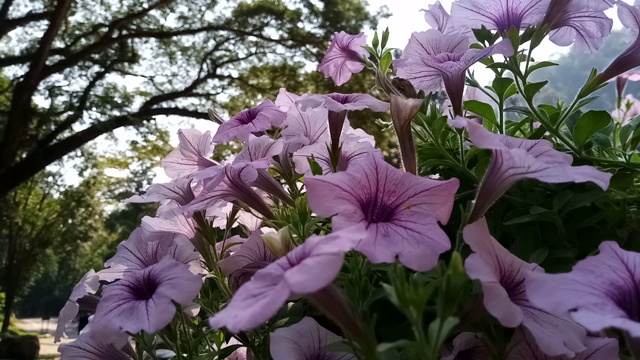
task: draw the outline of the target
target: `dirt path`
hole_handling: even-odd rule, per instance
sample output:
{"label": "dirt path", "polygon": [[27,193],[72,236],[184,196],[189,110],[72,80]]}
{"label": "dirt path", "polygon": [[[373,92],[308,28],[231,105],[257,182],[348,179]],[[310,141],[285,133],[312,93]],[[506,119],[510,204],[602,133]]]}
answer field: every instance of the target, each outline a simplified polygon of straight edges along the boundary
{"label": "dirt path", "polygon": [[[40,318],[27,318],[23,319],[18,319],[17,326],[21,329],[28,332],[39,333],[40,351],[40,355],[50,359],[52,355],[57,355],[59,354],[57,350],[60,344],[54,343],[54,334],[57,324],[57,318],[51,318],[48,322],[44,321]],[[66,343],[74,340],[72,338],[64,339],[63,337],[61,343]]]}

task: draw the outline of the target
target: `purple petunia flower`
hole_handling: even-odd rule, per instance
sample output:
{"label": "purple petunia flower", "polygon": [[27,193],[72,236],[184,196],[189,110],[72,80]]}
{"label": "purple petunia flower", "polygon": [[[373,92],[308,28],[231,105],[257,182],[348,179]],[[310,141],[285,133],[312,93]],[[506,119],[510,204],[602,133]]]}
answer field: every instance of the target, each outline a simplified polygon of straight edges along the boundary
{"label": "purple petunia flower", "polygon": [[523,29],[531,26],[535,26],[543,20],[547,9],[552,0],[458,0],[453,2],[451,10],[451,17],[450,22],[454,24],[457,28],[470,29],[479,29],[483,26],[490,30],[496,30],[501,34],[508,32],[510,28]]}
{"label": "purple petunia flower", "polygon": [[513,55],[513,47],[508,39],[483,49],[469,49],[469,40],[465,35],[457,33],[444,34],[434,29],[423,32],[417,32],[413,33],[400,59],[393,61],[398,76],[410,81],[416,90],[422,90],[426,92],[437,91],[441,89],[443,82],[455,115],[461,115],[466,70],[479,60],[497,54],[508,56]]}
{"label": "purple petunia flower", "polygon": [[481,334],[469,332],[464,332],[455,337],[451,345],[451,348],[447,350],[441,360],[463,360],[467,359],[480,360],[488,360],[492,359],[491,353],[484,343]]}
{"label": "purple petunia flower", "polygon": [[[564,356],[550,356],[541,351],[536,344],[535,340],[526,329],[517,329],[508,346],[509,352],[506,360],[564,360],[568,358]],[[609,360],[618,358],[619,351],[617,339],[587,336],[584,342],[586,349],[575,356],[572,360]]]}
{"label": "purple petunia flower", "polygon": [[605,241],[599,247],[600,253],[578,262],[569,273],[561,274],[531,274],[526,281],[527,295],[535,305],[552,312],[560,314],[568,314],[577,322],[591,331],[597,332],[611,327],[626,330],[630,336],[635,338],[640,337],[640,269],[640,254],[623,250],[614,241]]}
{"label": "purple petunia flower", "polygon": [[176,207],[172,207],[158,212],[157,217],[144,216],[141,221],[141,226],[146,232],[155,233],[180,234],[185,236],[189,239],[195,238],[196,230],[196,224],[193,218],[184,215],[185,208]]}
{"label": "purple petunia flower", "polygon": [[326,78],[331,77],[337,86],[341,86],[349,80],[352,74],[360,72],[364,69],[364,59],[369,53],[363,48],[366,44],[366,39],[364,33],[356,35],[351,35],[343,31],[335,33],[331,43],[323,59],[318,67],[318,71],[322,72]]}
{"label": "purple petunia flower", "polygon": [[640,100],[636,99],[631,94],[627,94],[623,102],[622,100],[618,109],[612,111],[611,114],[621,125],[625,125],[629,123],[633,119],[640,114]]}
{"label": "purple petunia flower", "polygon": [[191,214],[197,211],[205,210],[215,205],[221,201],[240,201],[259,213],[269,219],[273,219],[274,215],[262,196],[261,196],[249,185],[258,179],[258,172],[250,165],[241,163],[236,165],[230,164],[224,167],[224,181],[213,188],[209,188],[205,185],[204,190],[189,204],[181,210],[188,214]]}
{"label": "purple petunia flower", "polygon": [[197,296],[202,285],[202,276],[191,273],[186,265],[178,262],[171,258],[165,257],[158,263],[139,271],[131,272],[125,277],[113,284],[104,287],[102,298],[98,306],[92,323],[91,336],[104,341],[108,341],[122,332],[136,333],[142,330],[151,333],[158,331],[171,322],[176,311],[174,302],[184,305],[190,305],[192,300]]}
{"label": "purple petunia flower", "polygon": [[262,232],[259,230],[253,232],[247,240],[242,244],[238,250],[228,257],[218,262],[218,265],[228,278],[229,288],[235,292],[255,274],[259,270],[265,267],[269,264],[277,260],[277,258],[268,248],[265,244],[261,236]]}
{"label": "purple petunia flower", "polygon": [[302,109],[323,107],[332,112],[353,111],[368,109],[370,109],[376,112],[386,112],[389,108],[389,103],[379,100],[368,94],[354,93],[352,94],[334,93],[322,95],[317,94],[311,95],[305,95],[299,98],[296,102]]}
{"label": "purple petunia flower", "polygon": [[250,134],[260,134],[274,126],[281,126],[285,118],[285,113],[280,110],[271,100],[266,100],[257,106],[249,109],[245,109],[221,125],[213,138],[213,142],[218,144],[230,141],[235,138],[241,141],[247,141]]}
{"label": "purple petunia flower", "polygon": [[614,21],[607,17],[601,8],[594,8],[587,2],[575,0],[571,0],[562,10],[553,8],[554,3],[567,1],[553,1],[546,18],[545,21],[549,21],[551,31],[548,39],[558,46],[568,46],[573,44],[578,51],[589,53],[593,53],[602,47],[605,38],[610,34]]}
{"label": "purple petunia flower", "polygon": [[369,141],[361,141],[353,140],[347,137],[340,142],[339,153],[336,165],[332,164],[331,153],[328,143],[318,143],[303,147],[292,155],[296,171],[301,174],[311,174],[309,159],[313,159],[321,168],[323,174],[333,173],[334,172],[345,171],[352,165],[363,159],[371,152],[376,152],[383,156]]}
{"label": "purple petunia flower", "polygon": [[266,136],[258,137],[251,135],[241,151],[233,161],[233,165],[246,164],[256,169],[257,175],[256,179],[250,182],[249,184],[274,196],[293,206],[293,201],[287,192],[277,180],[266,171],[266,168],[275,163],[274,156],[279,156],[283,149],[283,140],[274,140]]}
{"label": "purple petunia flower", "polygon": [[389,110],[389,104],[379,100],[367,94],[349,94],[333,93],[324,95],[307,95],[300,98],[296,103],[300,105],[301,109],[324,107],[328,110],[328,122],[330,138],[331,153],[337,153],[340,142],[340,137],[343,132],[346,117],[349,111],[369,109],[378,112],[383,112]]}
{"label": "purple petunia flower", "polygon": [[203,134],[199,131],[194,129],[180,129],[178,133],[180,143],[178,148],[174,150],[161,161],[166,174],[173,179],[184,177],[192,177],[199,172],[209,168],[214,168],[219,165],[209,158],[211,157],[214,147],[211,136],[208,131]]}
{"label": "purple petunia flower", "polygon": [[227,306],[210,319],[211,328],[218,329],[224,327],[233,333],[252,329],[268,321],[292,295],[304,295],[314,293],[330,285],[341,269],[344,259],[344,253],[350,249],[360,240],[363,230],[361,225],[337,231],[325,236],[312,236],[285,256],[256,272],[250,281],[241,286]]}
{"label": "purple petunia flower", "polygon": [[60,345],[58,349],[61,355],[61,360],[130,360],[129,356],[121,350],[126,344],[126,336],[123,342],[121,338],[111,343],[103,343],[91,337],[89,333],[82,333],[75,340],[69,343]]}
{"label": "purple petunia flower", "polygon": [[100,285],[98,276],[94,270],[91,270],[85,274],[72,290],[72,292],[64,306],[59,313],[55,335],[54,342],[60,342],[61,337],[66,337],[65,333],[65,329],[77,315],[80,308],[78,301],[81,298],[87,295],[94,294],[98,291]]}
{"label": "purple petunia flower", "polygon": [[202,268],[200,265],[200,255],[188,239],[184,235],[179,235],[160,233],[150,233],[141,228],[136,228],[131,234],[127,240],[120,243],[117,248],[115,255],[105,262],[105,269],[98,272],[100,280],[110,282],[117,280],[122,278],[131,272],[141,270],[154,265],[161,261],[164,257],[168,256],[179,262],[190,266],[195,273],[201,272]]}
{"label": "purple petunia flower", "polygon": [[503,326],[513,328],[521,325],[530,331],[540,349],[546,354],[554,356],[561,355],[571,356],[585,349],[582,343],[586,335],[586,331],[576,323],[538,308],[531,303],[525,294],[525,278],[529,273],[545,271],[537,265],[527,263],[516,257],[503,247],[490,235],[485,218],[483,218],[466,226],[463,230],[463,236],[466,243],[470,246],[474,253],[465,260],[465,269],[470,278],[481,281],[484,297],[484,304],[487,311],[497,319]]}
{"label": "purple petunia flower", "polygon": [[332,344],[345,340],[319,325],[313,318],[305,317],[300,322],[285,328],[276,329],[270,336],[270,352],[273,359],[287,359],[296,360],[311,359],[334,360],[355,360],[356,356],[346,353],[334,352],[330,352],[325,348]]}
{"label": "purple petunia flower", "polygon": [[354,248],[368,257],[372,263],[394,262],[398,256],[399,261],[408,267],[418,271],[426,271],[436,265],[440,254],[448,250],[451,246],[449,238],[439,226],[438,222],[445,224],[448,220],[452,209],[455,193],[458,187],[458,180],[437,181],[416,176],[399,170],[386,163],[381,157],[372,153],[346,171],[320,176],[305,177],[309,205],[312,211],[323,217],[332,217],[332,227],[336,231],[358,224],[364,224],[365,230],[364,239]]}
{"label": "purple petunia flower", "polygon": [[449,122],[453,126],[466,128],[471,142],[478,148],[492,150],[492,158],[484,177],[478,189],[473,210],[470,216],[470,223],[482,217],[492,204],[514,184],[523,179],[536,179],[543,182],[552,183],[575,182],[592,182],[605,190],[607,189],[612,175],[590,166],[571,166],[572,159],[571,155],[554,150],[553,144],[546,140],[528,140],[492,133],[481,125],[463,118],[458,117]]}
{"label": "purple petunia flower", "polygon": [[162,203],[168,200],[173,201],[182,207],[192,201],[195,197],[193,189],[191,185],[192,181],[188,178],[179,178],[175,180],[167,183],[152,184],[143,195],[135,195],[123,201],[126,203],[142,203],[157,202]]}
{"label": "purple petunia flower", "polygon": [[428,5],[428,9],[421,9],[424,13],[425,20],[428,25],[444,34],[452,31],[453,24],[450,21],[450,16],[439,1],[437,1],[433,4]]}
{"label": "purple petunia flower", "polygon": [[621,74],[640,66],[640,0],[636,0],[633,6],[621,1],[616,2],[618,9],[618,15],[619,19],[625,27],[629,29],[636,38],[634,42],[621,54],[598,76],[597,83],[601,84],[606,82]]}

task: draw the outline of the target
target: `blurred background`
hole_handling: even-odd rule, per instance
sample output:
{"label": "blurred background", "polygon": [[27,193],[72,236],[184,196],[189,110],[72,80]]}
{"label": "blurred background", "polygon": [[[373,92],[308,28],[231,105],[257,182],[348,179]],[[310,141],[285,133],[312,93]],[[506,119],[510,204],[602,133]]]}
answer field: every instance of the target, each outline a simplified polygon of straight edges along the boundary
{"label": "blurred background", "polygon": [[[215,131],[216,125],[207,117],[207,108],[214,108],[224,119],[267,98],[274,98],[282,86],[295,93],[370,92],[374,81],[367,71],[356,75],[340,89],[315,70],[335,31],[373,34],[373,30],[391,27],[390,47],[404,48],[412,31],[428,30],[420,9],[428,5],[428,1],[400,0],[255,0],[251,1],[219,0],[4,0],[0,8],[0,311],[1,333],[10,334],[50,332],[55,329],[55,319],[76,283],[88,269],[101,269],[105,260],[112,256],[118,243],[125,240],[143,216],[155,214],[154,204],[122,204],[122,200],[145,191],[150,183],[166,181],[159,161],[177,145],[177,128],[186,127]],[[591,67],[602,69],[628,45],[626,36],[617,22],[614,33],[599,53],[587,56],[546,44],[536,55],[564,65],[561,82],[553,67],[539,73],[552,81],[544,99],[570,99],[583,83]],[[373,134],[389,160],[398,159],[392,134],[376,124],[373,112],[355,113],[351,123]],[[610,86],[600,91],[601,98],[589,106],[615,110],[615,90]],[[220,160],[232,154],[239,144],[216,146],[215,157]],[[626,92],[638,96],[640,84],[630,82]],[[483,72],[475,68],[477,78],[483,80]],[[441,2],[448,10],[451,1]]]}

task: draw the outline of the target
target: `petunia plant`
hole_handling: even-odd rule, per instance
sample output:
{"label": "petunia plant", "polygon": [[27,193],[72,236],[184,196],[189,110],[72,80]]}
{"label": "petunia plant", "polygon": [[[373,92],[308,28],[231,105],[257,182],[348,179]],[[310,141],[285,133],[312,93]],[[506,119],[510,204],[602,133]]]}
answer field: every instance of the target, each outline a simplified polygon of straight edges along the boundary
{"label": "petunia plant", "polygon": [[[80,310],[95,314],[74,341],[60,345],[61,359],[205,359],[346,360],[579,359],[583,360],[640,359],[640,103],[638,94],[625,94],[626,81],[638,81],[640,4],[607,0],[455,0],[450,10],[437,1],[423,9],[428,30],[413,32],[404,49],[388,49],[389,29],[375,35],[369,44],[364,34],[349,34],[338,28],[318,69],[338,87],[332,94],[294,94],[285,89],[222,122],[215,134],[187,128],[179,132],[180,145],[161,163],[171,182],[154,185],[126,202],[158,202],[157,216],[143,218],[141,224],[105,263],[105,268],[87,271],[60,312],[56,340],[66,336],[66,327]],[[611,31],[615,6],[620,21],[632,33],[630,46],[604,69],[585,69],[585,82],[575,98],[546,103],[542,100],[547,84],[563,78],[533,82],[532,73],[555,64],[532,55],[545,39],[586,57],[602,47]],[[376,114],[390,112],[386,131],[395,131],[401,159],[388,159],[366,131],[351,126],[349,115],[368,108],[372,123],[385,124]],[[371,94],[341,93],[340,88],[356,72],[371,72]],[[606,109],[586,109],[608,82],[616,82],[617,102]],[[222,161],[211,160],[216,146],[232,141],[243,142],[238,154]],[[481,84],[473,74],[480,67],[493,78]]]}

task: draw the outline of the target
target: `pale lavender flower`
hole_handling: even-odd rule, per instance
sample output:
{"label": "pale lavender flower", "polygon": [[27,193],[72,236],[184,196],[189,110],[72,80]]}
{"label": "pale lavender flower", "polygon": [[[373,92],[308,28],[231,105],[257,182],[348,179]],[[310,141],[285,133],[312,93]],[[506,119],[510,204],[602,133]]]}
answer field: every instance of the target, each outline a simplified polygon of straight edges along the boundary
{"label": "pale lavender flower", "polygon": [[323,59],[318,67],[318,71],[322,72],[326,78],[331,77],[337,86],[341,86],[349,80],[352,74],[360,72],[364,69],[364,58],[368,56],[368,52],[363,48],[366,44],[366,39],[364,33],[356,35],[351,35],[343,31],[339,32],[335,32],[331,43]]}
{"label": "pale lavender flower", "polygon": [[91,337],[89,333],[83,333],[72,342],[60,345],[58,349],[61,355],[61,360],[130,360],[129,356],[121,350],[126,344],[126,336],[124,342],[120,339],[111,343],[104,343]]}
{"label": "pale lavender flower", "polygon": [[215,168],[219,165],[210,158],[213,152],[214,146],[210,132],[201,133],[200,131],[193,129],[181,129],[178,132],[180,142],[178,148],[174,150],[161,161],[165,172],[170,178],[175,179],[183,177],[192,177],[199,172],[209,168]]}
{"label": "pale lavender flower", "polygon": [[563,274],[531,274],[526,281],[527,295],[534,305],[554,313],[570,315],[575,321],[591,331],[596,332],[609,328],[615,328],[626,330],[632,338],[640,337],[640,260],[640,253],[622,250],[617,243],[612,241],[605,241],[599,245],[600,253],[580,261],[574,266],[571,272]]}
{"label": "pale lavender flower", "polygon": [[586,335],[586,331],[580,326],[569,319],[555,315],[539,308],[530,302],[525,293],[525,279],[529,274],[543,272],[542,268],[535,264],[529,264],[518,258],[503,247],[490,235],[486,220],[483,218],[466,226],[463,230],[464,239],[474,252],[465,260],[465,269],[470,278],[481,281],[484,297],[483,303],[488,312],[492,315],[505,327],[513,328],[521,325],[530,331],[535,339],[538,346],[544,353],[552,356],[565,355],[570,357],[585,349],[582,343]]}
{"label": "pale lavender flower", "polygon": [[185,216],[185,208],[175,207],[171,207],[159,212],[157,217],[144,216],[141,221],[141,226],[146,232],[155,233],[181,234],[190,239],[194,238],[196,231],[196,224],[193,218]]}
{"label": "pale lavender flower", "polygon": [[131,272],[141,270],[154,265],[161,261],[164,257],[168,256],[179,262],[190,266],[197,272],[201,272],[200,259],[200,255],[188,239],[183,235],[175,235],[168,236],[164,233],[149,233],[141,228],[136,228],[131,234],[128,239],[120,243],[117,248],[115,255],[105,262],[105,269],[98,272],[100,280],[110,282],[117,280],[122,278]]}
{"label": "pale lavender flower", "polygon": [[440,31],[444,34],[452,31],[452,27],[453,25],[450,21],[450,17],[449,13],[445,10],[440,1],[437,1],[433,4],[428,5],[428,9],[421,9],[424,13],[425,20],[429,26],[436,30]]}
{"label": "pale lavender flower", "polygon": [[228,257],[218,262],[217,264],[228,278],[229,286],[232,291],[236,291],[245,283],[250,280],[253,275],[259,270],[265,267],[278,259],[268,248],[261,237],[263,231],[257,230],[252,233],[249,237],[240,247],[240,248]]}
{"label": "pale lavender flower", "polygon": [[551,0],[533,0],[529,1],[523,0],[458,0],[453,2],[451,10],[451,21],[456,28],[473,29],[479,29],[483,26],[490,30],[496,30],[501,34],[505,34],[512,27],[519,29],[524,29],[530,26],[535,26],[543,20],[547,9]]}
{"label": "pale lavender flower", "polygon": [[223,182],[212,188],[208,188],[205,184],[204,190],[189,204],[182,209],[185,213],[189,214],[210,208],[220,201],[240,201],[256,211],[268,219],[273,219],[274,216],[269,207],[264,200],[249,184],[255,181],[258,177],[258,172],[252,166],[245,164],[240,164],[234,165],[230,164],[224,167],[224,172],[225,176]]}
{"label": "pale lavender flower", "polygon": [[476,62],[486,57],[498,54],[509,56],[513,54],[513,47],[508,39],[483,49],[469,49],[469,40],[465,35],[457,33],[444,34],[434,29],[423,32],[417,32],[413,33],[400,59],[394,61],[398,76],[407,80],[418,90],[422,90],[426,92],[437,91],[441,89],[443,83],[452,105],[455,115],[461,115],[466,70]]}
{"label": "pale lavender flower", "polygon": [[338,274],[344,261],[344,253],[353,247],[360,239],[363,231],[362,226],[355,227],[337,231],[325,236],[312,236],[285,256],[268,265],[255,273],[251,280],[240,287],[226,307],[217,313],[209,320],[212,328],[217,329],[225,327],[231,332],[235,333],[252,329],[268,321],[292,295],[304,295],[314,293],[330,285]]}
{"label": "pale lavender flower", "polygon": [[97,292],[100,286],[99,278],[95,271],[92,269],[85,274],[72,290],[72,292],[64,306],[61,310],[59,314],[55,335],[54,342],[60,342],[61,337],[66,337],[65,329],[77,315],[80,307],[77,301],[87,295],[94,294]]}
{"label": "pale lavender flower", "polygon": [[458,117],[449,122],[453,126],[466,128],[471,142],[478,148],[492,150],[492,158],[484,177],[478,189],[475,202],[470,221],[474,221],[482,217],[492,204],[514,184],[522,179],[536,179],[543,182],[552,183],[575,182],[592,182],[605,190],[607,189],[612,175],[590,166],[571,166],[572,159],[571,155],[554,150],[552,143],[546,140],[531,140],[518,138],[492,133],[481,125],[463,118]]}
{"label": "pale lavender flower", "polygon": [[188,178],[179,178],[175,180],[167,183],[152,184],[143,195],[135,195],[123,201],[126,203],[144,203],[155,202],[162,203],[168,200],[175,201],[178,205],[183,206],[187,204],[193,200],[195,196],[192,186],[191,187],[192,180]]}
{"label": "pale lavender flower", "polygon": [[249,109],[245,109],[218,127],[217,134],[213,137],[213,142],[218,144],[230,141],[235,138],[241,141],[247,141],[250,134],[260,134],[274,126],[280,126],[285,118],[285,113],[280,110],[271,100],[266,100],[257,106]]}
{"label": "pale lavender flower", "polygon": [[345,340],[322,327],[312,317],[305,317],[300,322],[285,328],[280,328],[270,334],[270,351],[272,359],[279,359],[302,360],[311,359],[334,360],[356,360],[355,356],[349,353],[331,352],[326,349],[329,345]]}
{"label": "pale lavender flower", "polygon": [[450,348],[445,351],[441,360],[491,360],[492,358],[489,351],[484,342],[481,334],[469,332],[463,332],[456,336],[453,341]]}
{"label": "pale lavender flower", "polygon": [[311,145],[322,141],[329,140],[328,125],[328,110],[325,108],[307,109],[304,111],[297,107],[293,107],[287,112],[287,117],[284,123],[284,128],[281,133],[282,137],[288,142],[294,141],[298,142],[302,141],[303,145]]}
{"label": "pale lavender flower", "polygon": [[350,93],[346,94],[340,93],[331,93],[322,95],[318,94],[308,95],[304,95],[297,100],[296,103],[301,106],[302,110],[306,110],[308,108],[314,108],[323,107],[332,112],[353,111],[368,109],[377,112],[386,112],[389,108],[389,103],[379,100],[368,94],[356,93]]}
{"label": "pale lavender flower", "polygon": [[233,161],[233,165],[246,164],[256,169],[257,175],[256,179],[250,182],[249,184],[278,198],[288,204],[293,205],[293,201],[287,192],[277,180],[266,171],[266,168],[275,163],[274,156],[278,156],[282,151],[284,142],[281,140],[274,140],[266,136],[258,137],[251,135],[241,151]]}
{"label": "pale lavender flower", "polygon": [[611,112],[611,115],[616,118],[618,122],[622,125],[626,125],[634,118],[640,114],[640,100],[636,99],[629,93],[622,102],[620,108]]}
{"label": "pale lavender flower", "polygon": [[418,271],[426,271],[436,265],[440,254],[450,249],[450,240],[437,223],[447,223],[453,206],[454,196],[459,184],[456,178],[445,181],[437,181],[416,176],[399,170],[388,164],[380,157],[371,152],[367,157],[345,171],[321,176],[310,176],[305,178],[309,205],[313,212],[323,217],[332,217],[332,224],[334,232],[360,223],[365,226],[364,239],[354,248],[368,257],[372,263],[394,262],[398,256],[399,261],[408,267]]}
{"label": "pale lavender flower", "polygon": [[228,223],[230,219],[230,215],[235,214],[231,228],[235,227],[239,225],[243,226],[249,233],[260,228],[262,221],[260,218],[247,211],[241,209],[232,203],[222,200],[206,209],[206,217],[212,221],[212,225],[221,229],[226,229]]}
{"label": "pale lavender flower", "polygon": [[352,165],[365,158],[369,153],[374,152],[378,153],[382,158],[382,154],[369,142],[365,141],[356,141],[348,139],[343,139],[340,143],[338,160],[334,169],[331,158],[330,148],[328,143],[318,143],[303,147],[292,155],[295,167],[297,173],[311,175],[311,171],[309,159],[313,159],[321,168],[323,174],[345,171]]}
{"label": "pale lavender flower", "polygon": [[337,152],[340,141],[340,135],[342,134],[346,117],[349,111],[369,109],[378,112],[383,112],[389,110],[389,104],[379,100],[367,94],[349,94],[334,93],[323,95],[307,95],[300,98],[296,103],[300,105],[301,109],[324,107],[328,110],[328,123],[331,142],[331,148],[332,152]]}
{"label": "pale lavender flower", "polygon": [[142,330],[149,333],[153,333],[165,327],[173,319],[176,309],[174,302],[184,305],[190,305],[192,301],[198,294],[202,285],[202,276],[191,273],[186,265],[178,262],[171,258],[165,257],[158,263],[142,270],[130,273],[125,277],[113,284],[104,287],[101,300],[97,308],[92,324],[90,334],[94,339],[109,341],[122,332],[136,333]]}
{"label": "pale lavender flower", "polygon": [[287,91],[285,88],[280,88],[278,94],[274,103],[278,106],[281,111],[287,113],[293,108],[297,108],[296,101],[302,96]]}
{"label": "pale lavender flower", "polygon": [[619,75],[640,66],[640,0],[636,0],[633,6],[622,1],[617,1],[616,4],[618,8],[618,16],[620,21],[636,38],[634,42],[621,54],[598,76],[597,83],[602,84]]}
{"label": "pale lavender flower", "polygon": [[621,106],[621,102],[624,94],[624,90],[628,81],[640,81],[640,71],[629,71],[615,77],[616,83],[617,98],[618,102],[618,106]]}
{"label": "pale lavender flower", "polygon": [[[536,344],[535,340],[527,330],[523,329],[517,329],[508,346],[509,352],[506,360],[564,360],[569,359],[565,356],[550,356],[541,351]],[[586,350],[582,351],[575,356],[572,360],[608,360],[617,359],[619,350],[617,339],[587,336],[584,342]]]}
{"label": "pale lavender flower", "polygon": [[[605,39],[611,32],[613,21],[605,15],[604,11],[592,8],[589,4],[578,0],[571,0],[563,10],[549,19],[551,32],[549,34],[549,40],[559,46],[568,46],[573,44],[578,51],[588,53],[593,53],[602,47]],[[550,13],[555,10],[549,10]]]}

